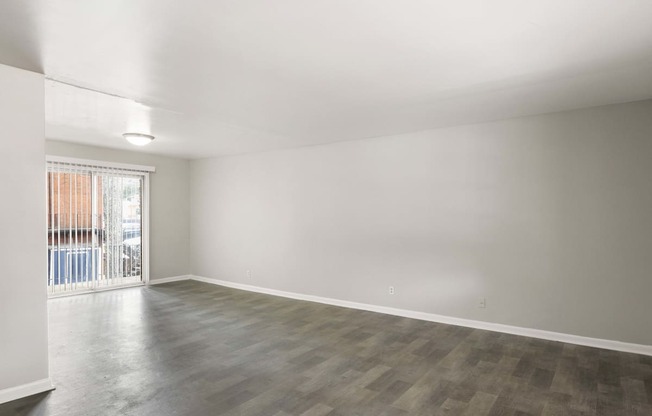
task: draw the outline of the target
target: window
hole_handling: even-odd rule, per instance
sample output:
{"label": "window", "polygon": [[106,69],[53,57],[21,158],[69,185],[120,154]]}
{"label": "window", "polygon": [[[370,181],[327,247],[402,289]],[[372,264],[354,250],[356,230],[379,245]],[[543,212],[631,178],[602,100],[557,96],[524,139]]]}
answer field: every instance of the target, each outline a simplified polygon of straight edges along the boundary
{"label": "window", "polygon": [[73,293],[146,283],[148,279],[148,192],[149,174],[154,168],[143,166],[116,164],[94,161],[54,157],[47,157],[47,168],[48,293],[52,295]]}

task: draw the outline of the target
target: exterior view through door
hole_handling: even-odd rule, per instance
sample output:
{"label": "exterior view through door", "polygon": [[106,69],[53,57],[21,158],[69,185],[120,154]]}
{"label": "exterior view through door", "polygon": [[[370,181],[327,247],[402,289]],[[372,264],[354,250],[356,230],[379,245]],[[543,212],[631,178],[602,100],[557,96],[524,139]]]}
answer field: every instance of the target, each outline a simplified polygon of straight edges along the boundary
{"label": "exterior view through door", "polygon": [[147,281],[147,247],[148,175],[153,168],[142,166],[108,164],[101,162],[48,157],[47,172],[48,293],[52,295],[65,294],[139,284]]}

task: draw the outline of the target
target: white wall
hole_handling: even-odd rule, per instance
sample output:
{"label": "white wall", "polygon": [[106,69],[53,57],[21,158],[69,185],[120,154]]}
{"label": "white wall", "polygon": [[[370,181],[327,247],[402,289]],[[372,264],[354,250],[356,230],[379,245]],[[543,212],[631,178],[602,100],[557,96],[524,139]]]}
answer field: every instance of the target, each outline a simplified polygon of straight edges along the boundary
{"label": "white wall", "polygon": [[[374,139],[191,162],[191,262],[193,274],[280,290],[598,338],[652,345],[652,148],[652,101],[647,101]],[[477,306],[480,297],[487,297],[486,310]],[[396,295],[388,295],[388,286],[396,286]],[[252,278],[246,278],[246,269],[252,269]]]}
{"label": "white wall", "polygon": [[189,160],[166,157],[137,152],[126,151],[47,140],[46,145],[46,154],[51,155],[155,166],[157,171],[150,175],[150,280],[189,274],[190,269],[189,262],[189,220],[190,216],[189,193]]}
{"label": "white wall", "polygon": [[4,399],[3,390],[49,378],[47,339],[47,299],[46,286],[47,266],[45,210],[44,119],[44,81],[42,75],[0,65],[0,219],[1,223],[0,244],[0,399]]}

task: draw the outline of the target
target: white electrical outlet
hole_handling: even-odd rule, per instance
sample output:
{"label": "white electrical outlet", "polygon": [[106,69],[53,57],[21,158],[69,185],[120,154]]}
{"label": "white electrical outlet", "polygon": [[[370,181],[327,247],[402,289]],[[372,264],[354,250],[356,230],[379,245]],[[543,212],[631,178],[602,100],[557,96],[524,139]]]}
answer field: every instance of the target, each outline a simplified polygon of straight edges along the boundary
{"label": "white electrical outlet", "polygon": [[251,270],[249,268],[248,270],[247,268],[246,273],[247,278],[249,278],[249,280],[252,276]]}
{"label": "white electrical outlet", "polygon": [[481,308],[486,308],[486,298],[480,298],[479,300],[478,307]]}
{"label": "white electrical outlet", "polygon": [[395,294],[395,290],[394,286],[389,286],[389,293],[390,295],[394,295]]}

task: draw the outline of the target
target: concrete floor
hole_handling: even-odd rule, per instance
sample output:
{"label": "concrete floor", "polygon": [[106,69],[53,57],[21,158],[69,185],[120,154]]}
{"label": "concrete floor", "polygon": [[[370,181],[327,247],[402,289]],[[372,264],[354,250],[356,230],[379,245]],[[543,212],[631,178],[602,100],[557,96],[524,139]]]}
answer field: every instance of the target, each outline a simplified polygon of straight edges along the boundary
{"label": "concrete floor", "polygon": [[349,415],[546,415],[652,415],[652,357],[621,353],[384,315],[245,292],[197,282],[187,281],[149,287],[140,287],[50,300],[51,371],[56,391],[0,405],[0,415],[205,415]]}

